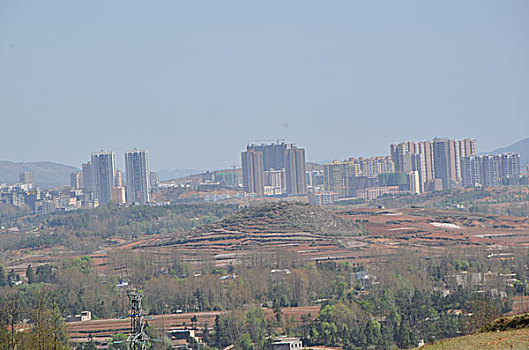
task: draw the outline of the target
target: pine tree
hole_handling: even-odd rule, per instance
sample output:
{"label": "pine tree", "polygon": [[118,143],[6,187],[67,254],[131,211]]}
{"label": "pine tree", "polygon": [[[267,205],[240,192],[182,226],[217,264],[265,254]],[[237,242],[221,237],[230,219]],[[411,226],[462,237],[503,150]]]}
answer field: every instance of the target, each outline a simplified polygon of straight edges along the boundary
{"label": "pine tree", "polygon": [[216,315],[214,328],[215,330],[215,346],[217,347],[221,347],[222,345],[222,329],[219,315]]}
{"label": "pine tree", "polygon": [[7,278],[7,282],[10,287],[12,287],[17,280],[16,275],[14,269],[13,269],[8,273]]}
{"label": "pine tree", "polygon": [[0,266],[0,287],[6,286],[7,282],[7,278],[5,268],[1,263]]}
{"label": "pine tree", "polygon": [[26,270],[26,277],[29,285],[36,282],[35,275],[35,274],[31,266],[31,264],[29,264]]}

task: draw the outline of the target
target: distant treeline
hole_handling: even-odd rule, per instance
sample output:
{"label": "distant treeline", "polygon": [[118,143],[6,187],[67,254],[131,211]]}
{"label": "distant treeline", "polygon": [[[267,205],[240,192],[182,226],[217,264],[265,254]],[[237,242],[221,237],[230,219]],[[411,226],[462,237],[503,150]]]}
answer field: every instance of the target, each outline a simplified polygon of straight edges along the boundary
{"label": "distant treeline", "polygon": [[529,189],[526,185],[525,186],[509,187],[486,189],[456,189],[448,191],[432,192],[424,193],[419,196],[413,195],[407,195],[387,196],[378,198],[372,202],[390,208],[398,208],[415,206],[428,208],[457,210],[478,213],[517,216],[529,216]]}
{"label": "distant treeline", "polygon": [[21,216],[20,209],[6,208],[0,208],[0,217],[11,215],[17,219],[11,224],[20,232],[7,232],[0,235],[0,250],[6,250],[48,247],[61,244],[71,249],[82,252],[90,252],[95,250],[107,240],[114,237],[118,238],[129,239],[144,235],[186,232],[201,225],[213,223],[237,211],[237,206],[231,205],[197,204],[181,205],[120,207],[112,205],[107,205],[92,209],[63,212],[56,212],[45,215],[29,215]]}

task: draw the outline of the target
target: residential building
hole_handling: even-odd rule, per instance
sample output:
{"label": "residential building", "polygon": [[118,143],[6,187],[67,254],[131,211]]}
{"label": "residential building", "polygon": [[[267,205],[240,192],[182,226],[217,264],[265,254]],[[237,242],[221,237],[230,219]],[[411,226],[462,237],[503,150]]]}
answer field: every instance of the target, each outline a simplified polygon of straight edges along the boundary
{"label": "residential building", "polygon": [[263,172],[264,176],[263,178],[264,182],[264,194],[269,196],[272,195],[281,195],[286,193],[286,184],[285,171],[284,169],[278,170],[272,169]]}
{"label": "residential building", "polygon": [[119,187],[123,186],[122,176],[122,172],[120,170],[116,170],[115,177],[115,186]]}
{"label": "residential building", "polygon": [[433,149],[431,141],[423,141],[415,143],[410,141],[397,144],[390,145],[391,158],[395,163],[395,172],[409,173],[411,171],[418,171],[420,179],[420,190],[424,191],[426,182],[434,178],[433,157]]}
{"label": "residential building", "polygon": [[34,182],[33,173],[32,171],[25,171],[19,173],[19,177],[20,183],[25,184],[31,184]]}
{"label": "residential building", "polygon": [[151,188],[156,187],[159,183],[160,182],[159,177],[159,173],[151,171],[150,170],[149,176],[150,180],[149,181]]}
{"label": "residential building", "polygon": [[504,153],[506,154],[492,155],[469,156],[461,158],[462,176],[462,182],[465,187],[496,187],[505,184],[516,184],[520,183],[520,177],[521,173],[520,169],[519,154]]}
{"label": "residential building", "polygon": [[113,203],[120,204],[125,204],[126,202],[126,195],[125,188],[121,186],[113,186],[111,190],[111,199]]}
{"label": "residential building", "polygon": [[359,157],[358,159],[350,158],[349,160],[359,165],[359,170],[360,176],[374,177],[382,173],[391,173],[395,172],[395,166],[394,162],[390,156],[386,156],[382,157],[373,157],[369,158]]}
{"label": "residential building", "polygon": [[420,180],[419,171],[414,170],[416,171],[411,171],[407,173],[409,190],[412,194],[416,194],[418,195],[422,193],[422,187],[420,184]]}
{"label": "residential building", "polygon": [[70,186],[74,189],[82,189],[83,185],[83,179],[82,172],[78,171],[79,172],[74,172],[70,174]]}
{"label": "residential building", "polygon": [[295,145],[285,143],[284,140],[279,140],[275,142],[264,144],[250,144],[247,146],[247,150],[252,150],[256,152],[261,152],[262,156],[262,167],[264,171],[272,169],[276,169],[276,170],[285,168],[285,154],[286,150],[293,147]]}
{"label": "residential building", "polygon": [[433,152],[434,170],[435,178],[441,180],[443,190],[451,189],[451,181],[455,176],[455,167],[451,161],[451,160],[455,158],[455,148],[450,140],[445,138],[435,138],[433,141]]}
{"label": "residential building", "polygon": [[113,152],[101,151],[91,155],[91,174],[93,178],[93,188],[95,196],[101,206],[111,201],[111,190],[115,182],[114,178],[115,174],[115,156]]}
{"label": "residential building", "polygon": [[52,212],[56,210],[55,202],[52,200],[48,199],[44,199],[35,203],[35,208],[34,210],[36,214],[47,214]]}
{"label": "residential building", "polygon": [[359,165],[354,162],[350,161],[338,162],[340,161],[334,161],[331,163],[324,164],[324,172],[325,190],[334,193],[336,199],[355,197],[357,194],[352,192],[353,189],[351,185],[352,178],[360,175],[360,170]]}
{"label": "residential building", "polygon": [[386,186],[382,187],[373,187],[360,190],[358,190],[356,195],[358,198],[367,199],[371,200],[380,197],[384,195],[391,195],[398,194],[400,191],[398,186]]}
{"label": "residential building", "polygon": [[335,201],[334,194],[335,193],[323,191],[317,191],[315,192],[310,192],[308,195],[308,200],[310,204],[317,205],[321,205],[334,204]]}
{"label": "residential building", "polygon": [[406,173],[404,172],[386,173],[378,175],[378,186],[397,186],[400,191],[404,192],[408,191],[415,194],[420,194],[421,190],[419,172],[415,170]]}
{"label": "residential building", "polygon": [[399,144],[390,145],[391,157],[395,163],[395,171],[407,173],[411,171],[418,171],[420,179],[419,183],[421,192],[426,190],[436,183],[433,179],[437,179],[441,180],[443,190],[444,189],[460,186],[462,181],[462,172],[461,157],[473,155],[477,154],[477,141],[474,139],[452,140],[448,139],[437,138],[432,141],[410,142],[403,142]]}
{"label": "residential building", "polygon": [[491,155],[480,156],[481,173],[482,187],[495,187],[499,186],[500,182],[500,164],[496,161],[498,160],[495,156]]}
{"label": "residential building", "polygon": [[[264,176],[263,178],[265,187],[273,187],[273,194],[282,194],[286,192],[286,185],[285,170],[283,169],[278,170],[272,169],[263,172]],[[268,192],[270,193],[270,189]]]}
{"label": "residential building", "polygon": [[462,182],[462,173],[461,158],[464,157],[472,156],[477,154],[477,141],[474,139],[465,139],[453,141],[455,150],[455,157],[453,161],[455,162],[455,180],[458,184]]}
{"label": "residential building", "polygon": [[214,172],[214,180],[224,187],[235,187],[239,186],[239,184],[240,170],[236,169],[228,169],[224,170],[219,170]]}
{"label": "residential building", "polygon": [[306,179],[307,187],[313,188],[319,188],[324,186],[324,171],[322,170],[307,170],[306,173]]}
{"label": "residential building", "polygon": [[305,151],[304,149],[298,148],[295,146],[293,146],[285,151],[285,167],[286,189],[286,193],[296,195],[306,194]]}
{"label": "residential building", "polygon": [[402,142],[398,144],[390,144],[390,151],[391,159],[393,160],[395,168],[395,172],[405,172],[413,170],[411,162],[411,155],[415,153],[416,144],[413,142],[407,141],[409,142]]}
{"label": "residential building", "polygon": [[90,161],[82,164],[82,169],[83,187],[83,191],[86,192],[94,192],[93,178],[92,175],[92,162]]}
{"label": "residential building", "polygon": [[264,194],[264,183],[263,160],[263,153],[259,151],[256,151],[248,146],[246,151],[241,153],[242,171],[243,187],[245,192],[249,193],[258,194]]}
{"label": "residential building", "polygon": [[279,337],[275,339],[274,340],[272,344],[272,349],[275,350],[301,350],[302,348],[302,342],[300,338],[288,337]]}
{"label": "residential building", "polygon": [[434,177],[434,179],[427,181],[424,187],[426,192],[431,192],[442,191],[443,189],[443,184],[441,179],[435,179]]}
{"label": "residential building", "polygon": [[125,163],[127,180],[126,189],[126,201],[130,204],[145,204],[150,202],[150,175],[148,163],[148,154],[146,150],[141,150],[136,149],[125,152]]}
{"label": "residential building", "polygon": [[462,183],[464,187],[481,187],[481,171],[480,156],[467,156],[461,158],[462,176]]}
{"label": "residential building", "polygon": [[350,193],[356,195],[356,194],[358,190],[367,188],[372,187],[377,187],[378,185],[378,177],[360,176],[355,176],[350,178]]}
{"label": "residential building", "polygon": [[500,171],[502,178],[518,177],[521,175],[520,160],[520,154],[505,153],[500,155],[501,160]]}
{"label": "residential building", "polygon": [[[263,172],[273,170],[285,170],[284,193],[289,194],[298,195],[306,193],[305,154],[305,150],[292,144],[288,144],[283,141],[278,141],[267,144],[248,144],[246,151],[241,153],[243,186],[246,192],[250,193],[261,194],[265,191],[261,179],[264,175]],[[278,192],[274,189],[273,193]]]}

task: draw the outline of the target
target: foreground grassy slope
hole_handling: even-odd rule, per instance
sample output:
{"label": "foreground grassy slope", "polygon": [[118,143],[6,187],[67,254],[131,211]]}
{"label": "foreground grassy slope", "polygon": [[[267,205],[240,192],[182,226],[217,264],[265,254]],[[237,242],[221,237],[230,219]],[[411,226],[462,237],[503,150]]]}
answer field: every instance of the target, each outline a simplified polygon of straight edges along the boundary
{"label": "foreground grassy slope", "polygon": [[459,349],[529,349],[529,329],[520,329],[501,332],[492,332],[482,333],[466,336],[449,339],[430,344],[420,348],[422,350]]}
{"label": "foreground grassy slope", "polygon": [[435,349],[524,349],[529,349],[529,313],[507,317],[502,317],[495,320],[483,329],[482,333],[461,337],[441,341],[421,348],[426,350]]}

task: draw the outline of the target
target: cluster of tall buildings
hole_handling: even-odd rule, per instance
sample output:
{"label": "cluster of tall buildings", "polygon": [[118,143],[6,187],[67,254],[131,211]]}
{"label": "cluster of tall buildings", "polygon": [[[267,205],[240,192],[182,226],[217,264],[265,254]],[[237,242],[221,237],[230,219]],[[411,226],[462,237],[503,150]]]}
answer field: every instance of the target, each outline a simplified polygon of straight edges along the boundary
{"label": "cluster of tall buildings", "polygon": [[89,194],[92,200],[99,205],[105,204],[112,201],[119,204],[127,203],[132,204],[145,204],[150,202],[151,181],[156,181],[156,174],[149,171],[147,151],[134,149],[125,153],[126,185],[123,183],[121,171],[117,170],[115,164],[115,156],[114,152],[103,151],[92,153],[90,162],[82,164],[82,172],[71,173],[71,186],[77,189],[82,189],[85,194]]}
{"label": "cluster of tall buildings", "polygon": [[391,173],[395,171],[394,161],[389,157],[385,157],[357,158],[351,158],[345,161],[335,161],[323,164],[324,184],[324,189],[329,192],[333,193],[335,199],[358,197],[358,191],[377,186],[378,182],[378,174]]}
{"label": "cluster of tall buildings", "polygon": [[390,149],[391,157],[395,164],[395,168],[396,172],[403,172],[418,171],[420,180],[419,183],[421,192],[440,190],[445,190],[456,187],[461,187],[462,181],[461,158],[476,155],[477,153],[477,141],[473,139],[453,140],[445,138],[436,138],[431,141],[411,142],[405,142],[390,145]]}
{"label": "cluster of tall buildings", "polygon": [[28,206],[34,213],[43,214],[59,210],[72,210],[80,208],[91,208],[111,202],[118,204],[146,204],[150,202],[151,186],[158,184],[158,174],[149,171],[147,151],[134,149],[125,153],[126,184],[122,179],[122,172],[115,167],[115,153],[104,151],[93,153],[89,162],[82,164],[82,170],[70,174],[70,188],[62,187],[42,190],[33,184],[33,173],[29,171],[21,172],[19,176],[20,183],[10,185],[0,184],[0,202],[18,206]]}
{"label": "cluster of tall buildings", "polygon": [[390,145],[390,156],[350,158],[346,160],[326,163],[319,169],[305,170],[305,151],[292,144],[281,142],[262,144],[248,144],[246,151],[241,153],[244,192],[260,195],[302,194],[309,193],[309,199],[319,203],[332,203],[335,199],[356,198],[372,199],[382,195],[401,193],[419,194],[425,192],[447,190],[453,188],[520,184],[520,158],[518,154],[489,155],[485,156],[477,155],[477,139],[468,139],[456,140],[445,138],[436,138],[432,140],[416,142],[408,141]]}
{"label": "cluster of tall buildings", "polygon": [[479,155],[465,156],[461,158],[461,163],[462,183],[464,187],[494,187],[504,185],[519,184],[520,172],[520,158],[519,154],[514,154],[507,153],[496,155]]}
{"label": "cluster of tall buildings", "polygon": [[305,150],[293,144],[285,143],[284,140],[265,144],[248,144],[246,151],[241,152],[243,188],[245,192],[258,195],[299,195],[306,194],[306,185]]}

